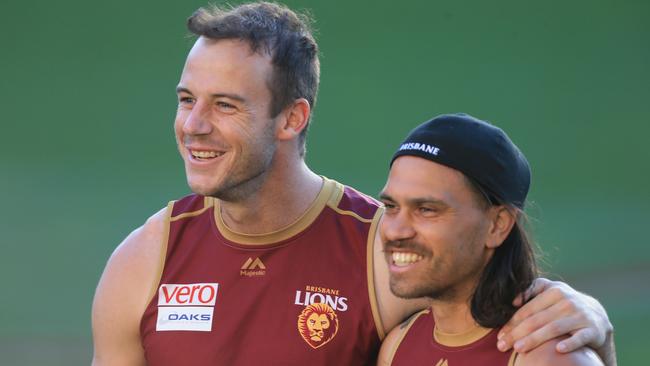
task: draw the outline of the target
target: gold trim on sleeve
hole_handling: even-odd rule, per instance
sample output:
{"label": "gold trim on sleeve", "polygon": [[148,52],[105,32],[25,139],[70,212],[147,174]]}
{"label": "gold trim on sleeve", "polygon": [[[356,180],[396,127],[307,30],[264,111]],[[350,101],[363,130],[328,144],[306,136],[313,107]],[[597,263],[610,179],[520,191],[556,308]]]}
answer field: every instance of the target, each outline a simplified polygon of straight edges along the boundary
{"label": "gold trim on sleeve", "polygon": [[201,214],[210,208],[212,206],[206,206],[201,209],[196,211],[186,212],[170,218],[170,221],[173,222],[185,218],[197,216]]}
{"label": "gold trim on sleeve", "polygon": [[508,366],[514,366],[515,364],[516,358],[517,360],[518,353],[513,350],[512,351],[512,352],[508,362]]}
{"label": "gold trim on sleeve", "polygon": [[409,331],[412,326],[419,317],[430,313],[430,309],[427,308],[419,312],[414,314],[406,320],[400,325],[398,326],[401,331],[401,333],[398,338],[394,345],[389,358],[389,365],[391,365],[397,351],[403,340]]}
{"label": "gold trim on sleeve", "polygon": [[371,310],[379,338],[383,341],[386,335],[383,323],[380,316],[374,278],[374,248],[375,238],[377,231],[377,227],[383,213],[383,210],[380,206],[377,210],[372,220],[372,223],[369,229],[367,241],[367,246],[366,259],[368,288]]}

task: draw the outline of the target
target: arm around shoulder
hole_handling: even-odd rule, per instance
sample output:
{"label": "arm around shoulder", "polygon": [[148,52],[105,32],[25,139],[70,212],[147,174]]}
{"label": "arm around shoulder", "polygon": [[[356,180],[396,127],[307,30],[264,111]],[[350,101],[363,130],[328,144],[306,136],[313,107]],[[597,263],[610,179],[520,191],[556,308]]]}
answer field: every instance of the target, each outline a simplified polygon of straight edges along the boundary
{"label": "arm around shoulder", "polygon": [[560,340],[554,339],[543,344],[527,353],[519,354],[515,362],[515,366],[540,366],[544,365],[563,366],[603,366],[604,364],[595,351],[587,347],[583,347],[568,353],[560,353],[556,351],[556,347]]}
{"label": "arm around shoulder", "polygon": [[139,328],[142,315],[158,283],[166,246],[165,240],[167,227],[168,209],[163,209],[154,215],[141,227],[132,232],[115,250],[108,261],[97,287],[92,308],[92,324],[94,349],[93,366],[125,365],[130,366],[145,365],[144,352],[141,345]]}

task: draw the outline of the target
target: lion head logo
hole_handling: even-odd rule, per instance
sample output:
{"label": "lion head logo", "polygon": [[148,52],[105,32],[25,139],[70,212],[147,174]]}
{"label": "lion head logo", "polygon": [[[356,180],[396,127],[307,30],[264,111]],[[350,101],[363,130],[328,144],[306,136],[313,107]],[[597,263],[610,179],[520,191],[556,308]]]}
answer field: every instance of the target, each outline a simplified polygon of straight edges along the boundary
{"label": "lion head logo", "polygon": [[335,312],[329,305],[322,303],[315,303],[305,307],[298,318],[298,329],[303,339],[314,349],[321,347],[333,339],[338,330],[338,318]]}

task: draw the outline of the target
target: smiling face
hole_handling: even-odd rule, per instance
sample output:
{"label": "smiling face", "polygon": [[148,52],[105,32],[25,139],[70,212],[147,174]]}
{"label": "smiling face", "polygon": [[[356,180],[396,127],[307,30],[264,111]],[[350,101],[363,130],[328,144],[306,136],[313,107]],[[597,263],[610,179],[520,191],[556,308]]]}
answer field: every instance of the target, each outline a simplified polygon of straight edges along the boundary
{"label": "smiling face", "polygon": [[211,40],[200,36],[189,54],[177,88],[178,108],[175,123],[175,132],[179,151],[184,161],[188,184],[195,193],[214,196],[226,200],[238,200],[258,189],[271,166],[276,148],[275,121],[269,116],[271,95],[266,83],[272,73],[271,57],[252,52],[247,43],[237,40]]}
{"label": "smiling face", "polygon": [[390,288],[395,295],[406,298],[429,297],[436,299],[452,299],[460,297],[465,300],[470,296],[482,270],[492,254],[492,250],[486,246],[490,224],[490,209],[483,207],[463,175],[454,169],[415,156],[402,156],[394,161],[387,182],[380,196],[386,208],[380,227],[380,231],[390,272]]}

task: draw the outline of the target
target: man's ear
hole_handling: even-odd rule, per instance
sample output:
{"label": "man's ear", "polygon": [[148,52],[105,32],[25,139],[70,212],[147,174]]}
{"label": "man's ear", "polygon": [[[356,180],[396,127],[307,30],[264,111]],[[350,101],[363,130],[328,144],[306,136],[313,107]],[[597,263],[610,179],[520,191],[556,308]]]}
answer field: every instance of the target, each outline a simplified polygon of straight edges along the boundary
{"label": "man's ear", "polygon": [[290,140],[296,138],[307,127],[311,111],[311,107],[308,101],[302,97],[294,101],[291,105],[287,106],[281,114],[282,116],[278,128],[277,137],[281,140]]}
{"label": "man's ear", "polygon": [[518,213],[514,209],[501,205],[503,206],[494,206],[490,208],[490,216],[491,220],[486,245],[489,248],[495,248],[501,245],[505,239],[506,239],[516,222]]}

